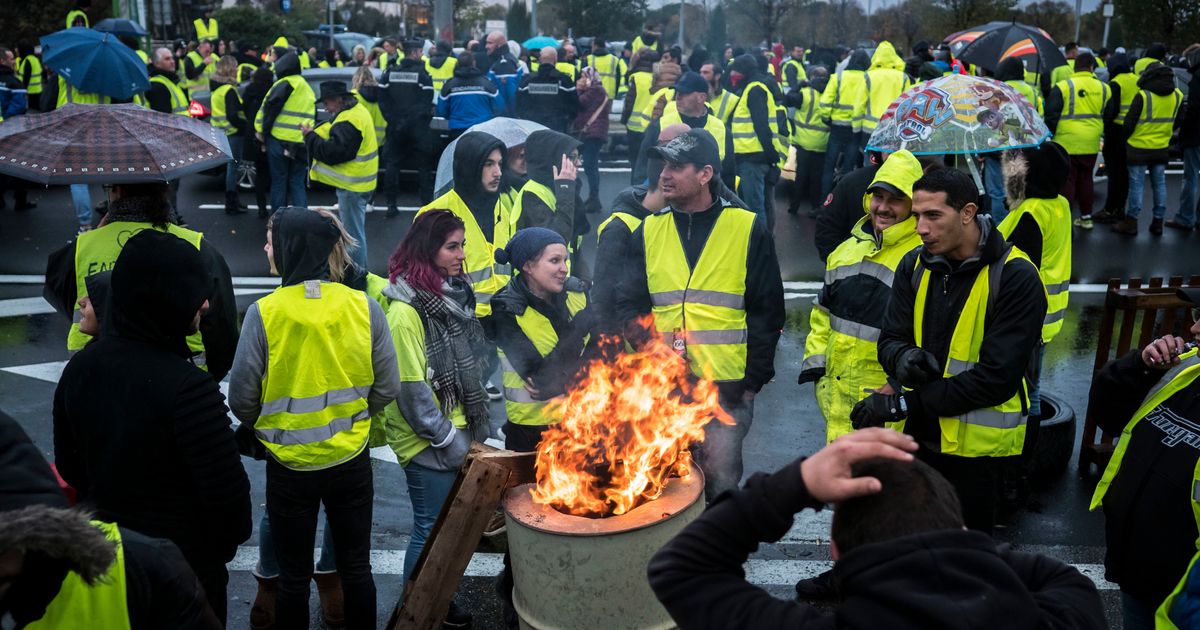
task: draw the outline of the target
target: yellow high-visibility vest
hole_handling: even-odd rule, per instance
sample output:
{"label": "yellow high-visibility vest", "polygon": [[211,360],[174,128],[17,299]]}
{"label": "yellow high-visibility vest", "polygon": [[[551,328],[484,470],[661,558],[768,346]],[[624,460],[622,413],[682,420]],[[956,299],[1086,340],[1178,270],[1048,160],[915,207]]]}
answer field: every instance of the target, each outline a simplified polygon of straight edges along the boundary
{"label": "yellow high-visibility vest", "polygon": [[237,100],[239,109],[241,105],[241,97],[234,86],[229,84],[223,84],[212,92],[211,105],[211,113],[210,122],[214,127],[222,129],[228,137],[237,134],[237,129],[229,122],[225,104],[228,93],[232,90]]}
{"label": "yellow high-visibility vest", "polygon": [[1037,223],[1042,239],[1042,257],[1039,271],[1047,296],[1047,311],[1043,323],[1041,336],[1043,343],[1049,343],[1062,328],[1067,311],[1072,263],[1072,224],[1070,206],[1065,197],[1059,196],[1054,199],[1028,198],[1018,208],[1013,208],[997,228],[1006,239],[1010,237],[1024,215],[1028,215]]}
{"label": "yellow high-visibility vest", "polygon": [[[500,357],[506,409],[508,420],[516,424],[530,426],[542,426],[556,423],[560,418],[549,412],[548,405],[552,400],[535,400],[525,388],[525,382],[501,351]],[[558,336],[549,320],[534,308],[526,307],[523,313],[516,316],[516,321],[521,330],[542,357],[548,356],[558,343]],[[568,290],[566,301],[569,314],[572,318],[587,305],[587,296],[585,292]]]}
{"label": "yellow high-visibility vest", "polygon": [[59,108],[68,103],[91,104],[111,104],[111,98],[107,96],[103,96],[96,93],[80,92],[60,75],[57,78],[58,84],[58,90],[56,108]]}
{"label": "yellow high-visibility vest", "polygon": [[1003,82],[1012,87],[1026,97],[1039,115],[1043,114],[1043,100],[1034,88],[1029,84],[1023,80],[1018,79]]}
{"label": "yellow high-visibility vest", "polygon": [[202,72],[194,79],[187,78],[185,69],[181,81],[181,86],[190,92],[207,90],[208,82],[212,75],[219,60],[219,56],[215,53],[211,53],[212,62],[205,67],[203,59],[196,51],[192,51],[187,54],[187,59],[191,60],[194,66],[202,68]]}
{"label": "yellow high-visibility vest", "polygon": [[370,428],[367,399],[374,381],[371,326],[367,295],[338,283],[312,281],[278,288],[257,302],[269,351],[262,384],[261,409],[253,431],[276,462],[292,470],[318,470],[341,464],[355,457],[366,447]]}
{"label": "yellow high-visibility vest", "polygon": [[883,115],[891,103],[910,86],[907,75],[903,71],[887,68],[875,68],[865,72],[863,76],[866,99],[863,111],[861,115],[861,131],[868,134],[874,131]]}
{"label": "yellow high-visibility vest", "polygon": [[624,72],[624,61],[610,53],[605,55],[592,55],[590,63],[600,77],[603,86],[610,99],[616,99]]}
{"label": "yellow high-visibility vest", "polygon": [[1123,125],[1127,113],[1134,97],[1138,94],[1140,90],[1137,85],[1138,75],[1130,72],[1126,72],[1111,78],[1109,83],[1114,83],[1120,86],[1120,97],[1118,114],[1115,119],[1115,123],[1119,125]]}
{"label": "yellow high-visibility vest", "polygon": [[1111,95],[1110,88],[1101,82],[1089,71],[1075,73],[1055,86],[1063,96],[1063,110],[1053,139],[1072,155],[1093,155],[1099,152],[1103,128],[1102,115]]}
{"label": "yellow high-visibility vest", "polygon": [[[720,157],[724,161],[725,155],[726,133],[726,126],[721,120],[709,111],[706,116],[703,128],[711,134],[716,142]],[[679,124],[683,122],[678,110],[677,101],[672,101],[665,107],[659,122],[660,130],[675,124]]]}
{"label": "yellow high-visibility vest", "polygon": [[1162,96],[1146,90],[1142,91],[1142,109],[1133,132],[1128,139],[1128,146],[1144,150],[1165,149],[1170,144],[1174,122],[1182,104],[1183,98],[1181,91],[1176,88],[1171,95]]}
{"label": "yellow high-visibility vest", "polygon": [[23,57],[18,65],[19,69],[18,71],[21,78],[25,75],[27,67],[29,70],[29,82],[27,86],[27,92],[31,95],[40,95],[43,91],[43,68],[40,60],[35,55],[31,54]]}
{"label": "yellow high-visibility vest", "polygon": [[129,615],[124,553],[120,532],[116,524],[92,520],[91,524],[103,532],[108,541],[115,544],[115,561],[92,585],[87,584],[79,574],[73,571],[67,573],[56,596],[47,606],[42,617],[23,627],[29,630],[54,630],[64,628],[79,627],[82,621],[86,620],[86,625],[113,630],[129,630],[131,626]]}
{"label": "yellow high-visibility vest", "polygon": [[378,170],[378,151],[373,122],[370,114],[360,101],[353,106],[340,112],[330,123],[318,126],[314,131],[321,138],[328,139],[332,126],[346,121],[359,131],[362,138],[355,159],[337,164],[327,164],[314,159],[309,174],[312,180],[323,182],[337,188],[357,192],[370,192],[375,189]]}
{"label": "yellow high-visibility vest", "polygon": [[709,98],[708,103],[709,107],[721,121],[727,124],[732,116],[739,100],[738,95],[728,90],[722,90],[720,94]]}
{"label": "yellow high-visibility vest", "polygon": [[[1189,588],[1189,584],[1195,584],[1197,575],[1200,570],[1200,552],[1196,552],[1176,587],[1164,602],[1157,609],[1155,617],[1155,630],[1183,630],[1194,626],[1194,617],[1186,619],[1182,618],[1185,613],[1182,607],[1182,602],[1189,599],[1194,601],[1196,597],[1195,587]],[[1200,521],[1200,498],[1193,497],[1193,511],[1197,514],[1198,522]],[[1200,487],[1200,461],[1194,473],[1193,487]],[[1196,546],[1200,549],[1200,540]]]}
{"label": "yellow high-visibility vest", "polygon": [[469,207],[453,189],[446,193],[418,211],[417,216],[430,210],[441,209],[449,210],[464,223],[465,229],[463,276],[471,283],[476,299],[476,316],[482,318],[491,314],[490,301],[494,294],[508,282],[508,276],[497,272],[494,255],[496,247],[485,236]]}
{"label": "yellow high-visibility vest", "polygon": [[831,77],[821,98],[821,104],[830,112],[831,126],[851,127],[856,133],[861,127],[861,119],[866,102],[866,85],[863,71],[843,70]]}
{"label": "yellow high-visibility vest", "polygon": [[639,49],[647,47],[657,50],[661,43],[661,39],[656,40],[655,44],[647,44],[643,39],[641,35],[638,35],[633,41],[631,45],[631,54],[636,54]]}
{"label": "yellow high-visibility vest", "polygon": [[639,71],[632,73],[629,77],[630,88],[635,90],[635,97],[626,126],[629,131],[637,133],[643,133],[651,122],[645,112],[647,106],[651,101],[651,90],[653,79],[651,72]]}
{"label": "yellow high-visibility vest", "polygon": [[457,59],[452,57],[448,57],[440,68],[434,68],[428,60],[425,61],[425,67],[432,80],[433,88],[436,94],[440,94],[445,82],[452,78],[457,65]]}
{"label": "yellow high-visibility vest", "polygon": [[78,18],[82,18],[84,28],[90,28],[90,22],[87,15],[83,10],[75,9],[69,12],[66,17],[65,24],[65,28],[72,28],[73,22]]}
{"label": "yellow high-visibility vest", "polygon": [[646,261],[647,285],[649,290],[655,327],[668,346],[682,350],[693,372],[701,377],[715,381],[737,381],[745,377],[748,334],[745,309],[746,265],[736,261],[746,261],[755,216],[754,212],[725,205],[694,268],[688,264],[672,211],[647,217],[642,224]]}
{"label": "yellow high-visibility vest", "polygon": [[161,75],[155,75],[150,78],[150,82],[162,85],[167,91],[170,97],[171,105],[171,113],[185,116],[189,115],[188,107],[189,103],[188,98],[178,84],[166,77]]}
{"label": "yellow high-visibility vest", "polygon": [[[311,87],[300,75],[290,75],[276,80],[270,91],[274,91],[281,83],[287,83],[292,87],[292,91],[273,124],[269,134],[280,141],[298,143],[304,142],[300,127],[302,123],[313,124],[315,116],[316,99]],[[263,108],[259,107],[254,123],[256,132],[263,133]]]}
{"label": "yellow high-visibility vest", "polygon": [[[1022,454],[1026,431],[1028,386],[1022,378],[1021,386],[1005,402],[992,407],[972,410],[957,416],[939,418],[940,438],[938,445],[927,445],[941,453],[963,457],[1002,457]],[[1003,256],[979,271],[953,330],[942,376],[950,378],[972,369],[980,360],[980,351],[987,326],[986,321],[991,292],[1000,290],[1000,281],[1004,266],[1018,260],[1030,260],[1017,247],[1010,247]],[[917,346],[923,346],[925,305],[929,294],[931,272],[922,265],[913,312],[914,339]]]}
{"label": "yellow high-visibility vest", "polygon": [[217,20],[214,18],[209,18],[207,21],[202,18],[196,18],[193,22],[197,38],[197,42],[205,40],[210,40],[215,41],[219,39],[219,29]]}
{"label": "yellow high-visibility vest", "polygon": [[360,104],[370,113],[374,128],[377,146],[382,148],[386,141],[386,134],[387,122],[382,113],[381,108],[378,102],[369,102],[361,97],[358,90],[351,90],[351,93],[357,97]]}
{"label": "yellow high-visibility vest", "polygon": [[803,105],[795,110],[793,120],[794,132],[791,137],[791,144],[808,151],[817,152],[825,152],[827,147],[829,134],[829,126],[823,121],[827,114],[820,102],[821,94],[811,87],[800,88],[803,96]]}
{"label": "yellow high-visibility vest", "polygon": [[781,67],[782,87],[785,93],[797,86],[791,83],[787,72],[789,68],[796,68],[796,74],[795,79],[798,82],[807,80],[807,75],[803,63],[790,57],[784,61]]}
{"label": "yellow high-visibility vest", "polygon": [[761,144],[755,132],[749,106],[750,97],[752,90],[759,89],[764,92],[767,104],[768,123],[772,133],[772,143],[777,155],[786,160],[788,153],[787,147],[778,129],[779,124],[775,99],[765,84],[759,81],[755,81],[747,85],[734,110],[730,125],[735,153],[744,154],[762,152],[766,150]]}
{"label": "yellow high-visibility vest", "polygon": [[615,221],[619,221],[627,226],[631,234],[642,222],[642,220],[627,212],[614,211],[611,215],[600,224],[597,229],[597,242],[599,242],[603,233],[609,225]]}

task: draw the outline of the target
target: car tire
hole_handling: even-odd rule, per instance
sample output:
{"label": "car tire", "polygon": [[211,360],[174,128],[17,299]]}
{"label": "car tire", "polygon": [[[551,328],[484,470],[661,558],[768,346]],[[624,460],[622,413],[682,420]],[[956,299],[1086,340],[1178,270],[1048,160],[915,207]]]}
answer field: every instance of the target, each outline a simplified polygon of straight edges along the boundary
{"label": "car tire", "polygon": [[1076,416],[1072,407],[1061,397],[1043,390],[1041,394],[1042,418],[1032,458],[1029,462],[1028,476],[1034,484],[1044,483],[1060,475],[1067,467],[1074,450],[1076,435]]}

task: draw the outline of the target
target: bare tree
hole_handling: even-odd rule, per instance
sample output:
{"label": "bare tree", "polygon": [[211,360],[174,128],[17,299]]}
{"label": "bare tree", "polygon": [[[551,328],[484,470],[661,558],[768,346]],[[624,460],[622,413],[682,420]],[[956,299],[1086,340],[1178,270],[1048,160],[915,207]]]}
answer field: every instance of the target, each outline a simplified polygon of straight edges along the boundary
{"label": "bare tree", "polygon": [[794,12],[808,4],[812,0],[728,0],[727,5],[731,14],[739,26],[732,31],[736,38],[736,33],[747,33],[751,36],[739,39],[750,40],[743,42],[755,44],[762,42],[771,43],[781,32],[781,25]]}

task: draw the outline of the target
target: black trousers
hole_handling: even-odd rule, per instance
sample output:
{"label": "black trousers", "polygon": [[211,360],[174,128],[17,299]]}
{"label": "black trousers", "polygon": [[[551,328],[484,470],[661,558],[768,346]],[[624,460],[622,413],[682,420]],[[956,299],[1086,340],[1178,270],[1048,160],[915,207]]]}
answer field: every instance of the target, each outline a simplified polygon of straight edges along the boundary
{"label": "black trousers", "polygon": [[789,201],[789,212],[793,213],[799,208],[802,201],[808,201],[811,205],[811,212],[815,213],[822,206],[822,196],[821,183],[823,167],[825,159],[825,152],[810,151],[797,146],[795,176]]}
{"label": "black trousers", "polygon": [[216,617],[225,626],[227,619],[228,596],[227,598],[228,572],[220,554],[206,545],[200,544],[189,546],[176,542],[205,592],[206,598]]}
{"label": "black trousers", "polygon": [[1104,130],[1105,134],[1103,152],[1106,173],[1108,177],[1107,193],[1103,209],[1113,214],[1123,215],[1129,191],[1129,178],[1127,156],[1127,138],[1122,126],[1114,124],[1106,124]]}
{"label": "black trousers", "polygon": [[967,527],[991,535],[995,524],[1004,470],[1014,458],[976,457],[963,457],[938,453],[922,447],[916,455],[944,476],[954,487],[962,507],[964,522]]}
{"label": "black trousers", "polygon": [[432,167],[433,163],[431,148],[432,142],[428,121],[421,123],[389,126],[383,155],[386,172],[384,187],[388,206],[395,206],[400,187],[400,170],[407,164],[413,166],[418,172],[418,188],[421,204],[427,204],[433,200],[434,182]]}
{"label": "black trousers", "polygon": [[636,185],[643,182],[637,181],[635,175],[632,174],[637,163],[640,152],[640,148],[644,138],[644,132],[626,131],[627,140],[627,155],[631,170],[631,185]]}
{"label": "black trousers", "polygon": [[352,460],[327,469],[312,471],[294,471],[268,459],[266,496],[268,517],[275,541],[280,571],[276,609],[277,626],[280,630],[297,629],[306,630],[309,626],[309,597],[313,568],[313,552],[319,506],[324,504],[336,554],[336,563],[344,594],[346,628],[376,628],[376,592],[370,565],[373,488],[373,476],[368,453],[366,449]]}

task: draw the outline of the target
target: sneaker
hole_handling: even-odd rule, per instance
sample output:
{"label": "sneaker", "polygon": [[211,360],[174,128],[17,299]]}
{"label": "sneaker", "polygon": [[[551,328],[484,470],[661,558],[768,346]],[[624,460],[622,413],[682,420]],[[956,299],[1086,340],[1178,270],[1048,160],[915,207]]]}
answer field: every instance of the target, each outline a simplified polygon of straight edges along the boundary
{"label": "sneaker", "polygon": [[1095,223],[1106,224],[1112,224],[1117,222],[1124,218],[1124,210],[1112,211],[1105,209],[1095,214],[1091,217]]}
{"label": "sneaker", "polygon": [[1151,223],[1149,227],[1149,232],[1153,235],[1161,235],[1163,232],[1163,225],[1164,221],[1160,218],[1154,218]]}
{"label": "sneaker", "polygon": [[492,383],[489,382],[485,384],[485,390],[490,401],[498,401],[503,399],[503,393]]}
{"label": "sneaker", "polygon": [[1131,235],[1136,235],[1138,231],[1137,219],[1127,217],[1111,227],[1112,231],[1120,234]]}
{"label": "sneaker", "polygon": [[1181,223],[1175,220],[1167,220],[1163,225],[1170,228],[1179,230],[1184,231],[1189,231],[1194,230],[1195,226]]}
{"label": "sneaker", "polygon": [[448,629],[466,629],[471,628],[473,619],[471,614],[462,609],[455,600],[451,602],[450,606],[443,624],[443,628]]}
{"label": "sneaker", "polygon": [[815,577],[803,579],[796,583],[795,588],[798,600],[831,600],[836,599],[838,595],[836,585],[832,573],[832,568]]}
{"label": "sneaker", "polygon": [[1075,227],[1078,227],[1087,230],[1093,229],[1094,225],[1092,218],[1084,218],[1076,218],[1073,223]]}

